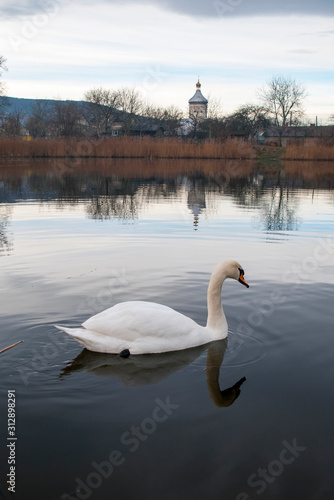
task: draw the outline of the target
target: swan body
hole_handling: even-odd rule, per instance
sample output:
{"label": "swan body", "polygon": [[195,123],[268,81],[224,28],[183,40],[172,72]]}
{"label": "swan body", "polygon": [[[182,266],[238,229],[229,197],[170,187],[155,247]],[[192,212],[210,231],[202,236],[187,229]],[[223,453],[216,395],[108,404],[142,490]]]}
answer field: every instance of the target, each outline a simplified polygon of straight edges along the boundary
{"label": "swan body", "polygon": [[210,280],[207,297],[208,307],[208,319],[205,327],[199,325],[190,318],[166,306],[155,303],[140,301],[132,301],[120,303],[93,316],[87,320],[78,328],[69,328],[60,326],[56,327],[70,335],[88,350],[106,353],[120,353],[126,350],[133,354],[139,354],[160,353],[181,350],[205,344],[212,341],[227,338],[228,328],[221,302],[221,288],[226,278],[236,279],[247,287],[248,285],[243,278],[244,272],[240,264],[234,261],[225,261],[215,267]]}

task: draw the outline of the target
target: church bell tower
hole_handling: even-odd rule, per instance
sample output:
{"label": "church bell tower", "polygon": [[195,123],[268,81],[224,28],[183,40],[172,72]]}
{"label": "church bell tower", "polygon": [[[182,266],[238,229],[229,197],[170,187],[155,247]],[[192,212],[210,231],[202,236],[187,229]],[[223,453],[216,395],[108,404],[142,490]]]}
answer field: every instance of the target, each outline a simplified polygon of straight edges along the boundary
{"label": "church bell tower", "polygon": [[188,101],[189,105],[189,118],[194,120],[201,121],[207,119],[207,111],[208,101],[203,95],[201,91],[201,84],[198,79],[198,81],[196,84],[196,91],[193,97]]}

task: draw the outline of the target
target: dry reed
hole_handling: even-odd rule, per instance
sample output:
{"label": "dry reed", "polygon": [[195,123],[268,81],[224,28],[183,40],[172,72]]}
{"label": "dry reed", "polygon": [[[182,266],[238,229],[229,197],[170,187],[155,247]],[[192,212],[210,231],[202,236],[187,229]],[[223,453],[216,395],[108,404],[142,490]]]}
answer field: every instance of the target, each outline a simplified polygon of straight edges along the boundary
{"label": "dry reed", "polygon": [[305,143],[294,143],[287,145],[285,150],[282,156],[282,159],[287,160],[334,160],[334,145],[330,145],[319,142],[307,142]]}
{"label": "dry reed", "polygon": [[0,138],[0,157],[7,158],[45,158],[49,157],[56,158],[74,157],[85,158],[170,158],[177,159],[186,158],[221,159],[250,159],[256,156],[255,150],[250,143],[239,139],[229,138],[224,141],[207,141],[202,143],[191,141],[186,141],[175,138],[168,139],[164,138],[159,139],[147,137],[124,137],[107,138],[100,140],[76,139],[34,139],[30,141],[25,141],[20,138]]}

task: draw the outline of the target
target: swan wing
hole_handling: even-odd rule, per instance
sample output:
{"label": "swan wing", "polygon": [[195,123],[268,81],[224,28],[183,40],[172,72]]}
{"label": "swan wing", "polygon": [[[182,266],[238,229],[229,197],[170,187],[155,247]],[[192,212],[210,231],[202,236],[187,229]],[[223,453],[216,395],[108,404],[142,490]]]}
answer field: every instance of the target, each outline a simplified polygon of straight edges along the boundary
{"label": "swan wing", "polygon": [[117,338],[131,342],[150,337],[167,339],[171,341],[173,337],[179,338],[185,335],[189,335],[201,327],[196,322],[180,313],[166,306],[154,303],[139,301],[132,301],[120,303],[93,316],[84,322],[82,325],[85,329],[103,334],[110,337]]}

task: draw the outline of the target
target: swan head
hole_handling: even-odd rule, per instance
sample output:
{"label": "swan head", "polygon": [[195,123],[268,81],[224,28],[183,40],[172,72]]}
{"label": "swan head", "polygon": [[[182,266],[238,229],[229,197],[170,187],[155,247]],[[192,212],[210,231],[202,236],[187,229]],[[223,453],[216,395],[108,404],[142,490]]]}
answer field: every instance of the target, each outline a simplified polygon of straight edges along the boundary
{"label": "swan head", "polygon": [[232,261],[227,261],[224,263],[226,268],[226,275],[228,278],[235,279],[248,288],[249,288],[249,284],[245,281],[244,276],[245,273],[243,268],[238,262],[231,260]]}

